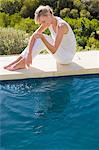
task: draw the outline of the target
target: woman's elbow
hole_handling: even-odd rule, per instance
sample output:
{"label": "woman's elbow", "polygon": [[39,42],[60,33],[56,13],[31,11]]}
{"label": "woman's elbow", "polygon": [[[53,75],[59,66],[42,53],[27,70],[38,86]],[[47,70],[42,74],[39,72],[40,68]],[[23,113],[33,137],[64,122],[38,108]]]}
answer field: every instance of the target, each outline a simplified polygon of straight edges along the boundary
{"label": "woman's elbow", "polygon": [[53,47],[52,53],[54,54],[57,50],[59,48]]}

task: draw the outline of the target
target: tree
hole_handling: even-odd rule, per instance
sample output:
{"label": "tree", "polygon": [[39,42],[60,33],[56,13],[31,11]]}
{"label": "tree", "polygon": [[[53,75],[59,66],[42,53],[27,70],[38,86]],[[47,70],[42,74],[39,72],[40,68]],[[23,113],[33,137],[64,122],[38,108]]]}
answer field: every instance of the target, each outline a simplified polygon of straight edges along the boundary
{"label": "tree", "polygon": [[22,6],[21,1],[19,0],[0,0],[0,11],[2,12],[9,13],[9,15],[19,12]]}
{"label": "tree", "polygon": [[60,10],[64,8],[72,8],[73,6],[73,0],[58,0],[59,4],[59,6]]}
{"label": "tree", "polygon": [[83,3],[86,5],[87,9],[93,17],[94,18],[95,18],[99,19],[99,0],[86,0],[88,1],[84,0],[83,1]]}
{"label": "tree", "polygon": [[21,16],[25,18],[30,17],[30,18],[34,18],[34,13],[36,9],[39,5],[39,0],[25,0],[23,3],[23,5],[20,12]]}

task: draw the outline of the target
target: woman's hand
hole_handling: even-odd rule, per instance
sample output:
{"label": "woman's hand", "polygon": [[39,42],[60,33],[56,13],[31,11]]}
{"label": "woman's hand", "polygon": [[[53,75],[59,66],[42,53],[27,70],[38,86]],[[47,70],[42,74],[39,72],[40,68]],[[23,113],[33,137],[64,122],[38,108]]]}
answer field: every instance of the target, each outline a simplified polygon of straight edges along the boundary
{"label": "woman's hand", "polygon": [[[26,65],[29,67],[32,63],[32,50],[30,50],[26,59]],[[43,39],[44,35],[42,33],[34,32],[33,35],[34,39],[40,38]]]}
{"label": "woman's hand", "polygon": [[42,39],[44,35],[41,33],[34,33],[34,37],[35,39],[40,38]]}
{"label": "woman's hand", "polygon": [[32,53],[28,53],[28,55],[26,59],[26,64],[29,68],[30,65],[32,65]]}

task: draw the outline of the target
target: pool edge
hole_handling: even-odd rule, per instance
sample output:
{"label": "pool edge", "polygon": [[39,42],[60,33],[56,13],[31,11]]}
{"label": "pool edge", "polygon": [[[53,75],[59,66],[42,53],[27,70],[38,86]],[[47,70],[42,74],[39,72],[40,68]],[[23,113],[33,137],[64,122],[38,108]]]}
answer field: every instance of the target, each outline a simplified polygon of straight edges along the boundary
{"label": "pool edge", "polygon": [[[87,51],[85,52],[80,52],[76,53],[76,57],[74,59],[72,64],[70,65],[60,65],[56,63],[56,62],[49,54],[45,55],[40,55],[35,59],[34,66],[33,68],[28,70],[22,69],[19,71],[9,71],[2,69],[0,69],[1,70],[0,77],[0,81],[5,80],[14,80],[19,79],[36,78],[41,78],[63,76],[72,76],[79,75],[94,74],[98,74],[99,72],[99,51]],[[0,57],[4,62],[5,64],[5,59],[7,62],[9,57],[10,62],[13,57],[13,59],[17,56],[6,56],[8,57],[2,56],[4,57]],[[78,56],[82,59],[80,61],[77,56]],[[85,57],[88,55],[90,57]]]}

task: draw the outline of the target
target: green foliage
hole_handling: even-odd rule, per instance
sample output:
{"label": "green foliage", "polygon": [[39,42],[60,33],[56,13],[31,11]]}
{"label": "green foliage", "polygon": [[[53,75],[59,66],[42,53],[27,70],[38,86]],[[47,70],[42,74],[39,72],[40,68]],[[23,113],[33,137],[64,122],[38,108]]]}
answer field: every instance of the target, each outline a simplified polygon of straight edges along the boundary
{"label": "green foliage", "polygon": [[72,9],[70,12],[70,16],[73,18],[78,18],[79,16],[78,10],[76,9]]}
{"label": "green foliage", "polygon": [[64,8],[72,8],[73,6],[73,0],[59,0],[57,1],[59,6],[60,10]]}
{"label": "green foliage", "polygon": [[70,15],[70,8],[65,8],[60,11],[60,15],[62,18],[67,17],[71,16]]}
{"label": "green foliage", "polygon": [[25,31],[17,30],[16,30],[12,28],[1,28],[0,26],[0,54],[6,55],[7,54],[18,54],[26,47],[28,42],[29,36]]}
{"label": "green foliage", "polygon": [[0,26],[3,27],[7,27],[8,26],[10,22],[9,17],[9,15],[4,13],[0,13]]}
{"label": "green foliage", "polygon": [[15,14],[9,16],[10,23],[10,27],[14,27],[16,23],[17,25],[21,20],[22,19],[20,14],[19,13],[15,13]]}
{"label": "green foliage", "polygon": [[69,23],[73,30],[76,29],[81,29],[81,19],[74,19],[66,17],[65,16],[64,20]]}
{"label": "green foliage", "polygon": [[83,51],[86,50],[82,48],[84,47],[78,45],[77,43],[76,47],[76,51],[79,52],[79,51]]}
{"label": "green foliage", "polygon": [[96,19],[89,20],[88,18],[73,19],[65,17],[64,20],[68,22],[71,26],[75,33],[79,35],[80,36],[88,36],[89,37],[93,31],[94,32],[95,32],[99,30],[99,21]]}
{"label": "green foliage", "polygon": [[81,24],[82,26],[82,32],[83,36],[85,36],[89,37],[90,36],[92,32],[96,32],[96,31],[99,26],[99,21],[97,20],[91,20],[90,22],[90,20],[86,18],[82,18]]}
{"label": "green foliage", "polygon": [[33,33],[38,27],[38,25],[36,25],[33,19],[28,18],[24,19],[22,17],[21,21],[16,24],[15,23],[15,28],[18,29],[26,31],[28,33]]}
{"label": "green foliage", "polygon": [[88,0],[90,1],[85,1],[85,5],[86,5],[88,10],[91,14],[93,18],[99,19],[99,0]]}
{"label": "green foliage", "polygon": [[82,4],[81,1],[82,0],[74,0],[73,3],[75,8],[77,8],[79,10],[80,9]]}
{"label": "green foliage", "polygon": [[89,37],[89,39],[87,41],[87,46],[91,48],[89,49],[93,49],[91,50],[95,49],[99,50],[99,41],[97,40],[93,37]]}
{"label": "green foliage", "polygon": [[19,0],[0,0],[0,11],[3,12],[11,14],[10,15],[18,12],[18,10],[19,12],[22,6],[21,1]]}
{"label": "green foliage", "polygon": [[[54,12],[55,15],[60,16],[67,22],[69,23],[73,30],[76,36],[77,44],[77,51],[95,49],[99,49],[99,0],[87,0],[89,1],[83,0],[33,0],[0,0],[0,27],[3,27],[1,28],[0,29],[1,33],[0,34],[1,38],[0,45],[0,53],[3,54],[10,54],[15,53],[15,50],[17,54],[18,53],[27,45],[23,46],[22,46],[24,42],[25,36],[28,35],[28,36],[34,32],[39,26],[35,24],[34,20],[30,18],[34,18],[34,13],[36,9],[39,5],[49,5],[53,8]],[[48,29],[43,33],[50,34],[50,32]],[[19,35],[20,33],[20,38],[18,37]],[[24,32],[24,36],[22,36],[23,34]],[[8,29],[4,28],[7,27]],[[12,37],[10,36],[13,35]],[[20,43],[18,42],[21,41]],[[19,46],[21,45],[22,47]]]}
{"label": "green foliage", "polygon": [[3,27],[15,27],[13,28],[18,29],[26,31],[28,33],[33,33],[38,27],[38,25],[36,25],[33,19],[27,18],[25,19],[20,17],[22,16],[18,13],[16,13],[14,14],[9,16],[9,15],[4,13],[0,13],[0,26]]}
{"label": "green foliage", "polygon": [[77,40],[77,44],[82,47],[83,47],[84,50],[87,43],[87,37],[81,36],[83,37],[77,36],[76,38]]}
{"label": "green foliage", "polygon": [[90,15],[90,12],[85,9],[84,9],[80,11],[80,17],[84,17],[88,18],[92,17]]}
{"label": "green foliage", "polygon": [[39,4],[39,1],[37,0],[24,0],[23,5],[20,12],[21,16],[27,18],[28,17],[33,18],[34,17],[34,13]]}
{"label": "green foliage", "polygon": [[64,20],[68,22],[74,31],[75,35],[76,35],[77,45],[77,51],[80,51],[86,49],[86,50],[93,49],[99,49],[99,31],[98,33],[99,29],[99,21],[96,19],[89,20],[88,18],[73,19],[65,17]]}
{"label": "green foliage", "polygon": [[[56,0],[58,1],[52,0],[0,0],[0,11],[2,12],[9,13],[9,15],[20,12],[21,16],[26,18],[28,17],[33,18],[34,16],[35,9],[40,5],[49,5],[54,9],[54,13],[57,15],[59,15],[61,10],[63,10],[65,8],[70,8],[71,11],[72,9],[71,14],[72,18],[76,18],[79,16],[83,16],[87,17],[91,19],[95,18],[98,19],[99,19],[99,0]],[[78,9],[78,16],[76,17],[75,16],[77,15],[77,11]],[[73,17],[73,11],[75,15]],[[76,8],[77,10],[75,11]],[[65,17],[64,15],[63,17]],[[85,15],[86,13],[86,16]]]}
{"label": "green foliage", "polygon": [[42,33],[49,35],[50,35],[50,33],[49,29],[47,29]]}

